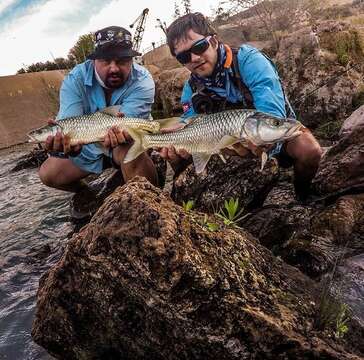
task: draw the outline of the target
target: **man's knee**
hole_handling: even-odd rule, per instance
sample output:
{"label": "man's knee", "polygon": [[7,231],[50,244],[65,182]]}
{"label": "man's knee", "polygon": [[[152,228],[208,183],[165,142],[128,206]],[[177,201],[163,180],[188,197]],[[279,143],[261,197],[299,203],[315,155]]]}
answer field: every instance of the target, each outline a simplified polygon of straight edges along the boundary
{"label": "man's knee", "polygon": [[316,140],[314,141],[308,142],[303,148],[301,159],[304,163],[314,166],[318,166],[319,163],[321,159],[323,151],[321,147]]}
{"label": "man's knee", "polygon": [[323,151],[320,145],[311,133],[305,133],[302,135],[287,146],[287,151],[289,156],[290,156],[297,162],[303,163],[309,165],[317,166],[320,161]]}
{"label": "man's knee", "polygon": [[85,177],[88,173],[78,168],[67,159],[60,159],[51,157],[46,160],[41,166],[39,170],[39,178],[43,184],[50,187],[57,188],[68,185]]}
{"label": "man's knee", "polygon": [[45,161],[41,166],[39,170],[39,177],[42,183],[47,186],[51,187],[55,187],[60,184],[57,184],[57,177],[58,177],[53,168]]}

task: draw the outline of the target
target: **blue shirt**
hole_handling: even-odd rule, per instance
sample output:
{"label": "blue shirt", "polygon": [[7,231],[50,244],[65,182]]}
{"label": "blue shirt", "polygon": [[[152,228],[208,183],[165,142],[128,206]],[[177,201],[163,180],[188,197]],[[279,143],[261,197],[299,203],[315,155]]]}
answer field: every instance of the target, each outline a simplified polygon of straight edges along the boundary
{"label": "blue shirt", "polygon": [[[280,117],[286,117],[285,100],[278,73],[270,61],[257,49],[249,45],[242,45],[239,49],[237,57],[240,75],[245,84],[249,89],[252,95],[255,108],[259,111],[267,113]],[[226,76],[226,83],[225,88],[220,88],[214,87],[208,88],[221,96],[226,98],[229,102],[236,103],[243,100],[242,95],[232,82],[230,76]],[[182,121],[196,114],[191,101],[193,92],[187,80],[182,91],[181,101],[184,112],[182,116]],[[232,76],[232,68],[225,70]]]}
{"label": "blue shirt", "polygon": [[[123,86],[114,90],[111,97],[110,104],[106,104],[105,94],[103,89],[95,77],[93,61],[89,60],[76,66],[63,81],[60,91],[60,108],[57,117],[57,121],[69,117],[93,113],[106,107],[120,104],[120,111],[129,117],[150,118],[151,109],[154,99],[155,87],[153,79],[149,72],[143,67],[137,64],[133,63],[131,72],[127,80]],[[95,173],[102,173],[103,156],[106,155],[112,158],[112,151],[106,149],[99,143],[84,145],[80,154],[75,157],[70,157],[74,164],[83,170]]]}
{"label": "blue shirt", "polygon": [[121,104],[121,111],[127,116],[131,116],[145,118],[149,118],[154,98],[155,88],[153,79],[149,72],[143,67],[137,64],[133,63],[131,72],[125,84],[121,87],[113,91],[110,104],[106,104],[104,90],[95,78],[93,61],[89,60],[76,66],[63,81],[60,91],[60,108],[56,119],[62,119],[67,117],[93,113],[108,106]]}

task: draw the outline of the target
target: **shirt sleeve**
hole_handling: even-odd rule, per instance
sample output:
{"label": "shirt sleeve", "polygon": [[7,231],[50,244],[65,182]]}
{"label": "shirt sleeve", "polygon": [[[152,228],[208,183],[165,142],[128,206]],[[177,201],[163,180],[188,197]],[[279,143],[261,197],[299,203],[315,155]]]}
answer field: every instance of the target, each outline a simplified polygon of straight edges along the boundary
{"label": "shirt sleeve", "polygon": [[240,48],[238,55],[239,69],[242,79],[251,92],[255,107],[259,111],[271,114],[280,117],[286,117],[285,102],[284,96],[278,74],[276,70],[271,63],[261,52],[254,48],[245,45]]}
{"label": "shirt sleeve", "polygon": [[121,110],[126,116],[131,117],[136,117],[148,119],[150,118],[151,110],[153,102],[154,102],[155,88],[154,82],[151,76],[147,76],[142,79],[138,80],[135,87],[131,88],[129,95],[123,99],[121,106]]}
{"label": "shirt sleeve", "polygon": [[58,114],[56,118],[58,120],[73,116],[76,116],[84,114],[83,97],[82,91],[86,90],[81,88],[83,87],[79,85],[79,81],[73,74],[69,74],[64,80],[61,86],[60,93],[60,106]]}
{"label": "shirt sleeve", "polygon": [[193,116],[197,115],[193,107],[192,100],[192,95],[193,93],[188,81],[186,81],[183,88],[181,97],[181,101],[183,112],[181,116],[181,122],[186,122],[187,119]]}

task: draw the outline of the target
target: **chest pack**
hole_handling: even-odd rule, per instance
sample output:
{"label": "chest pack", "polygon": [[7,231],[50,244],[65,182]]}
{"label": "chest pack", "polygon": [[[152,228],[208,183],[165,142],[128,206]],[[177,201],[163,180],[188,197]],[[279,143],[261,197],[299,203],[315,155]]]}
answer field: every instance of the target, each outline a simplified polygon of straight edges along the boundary
{"label": "chest pack", "polygon": [[[239,48],[231,48],[225,45],[225,49],[227,54],[225,63],[224,64],[224,68],[231,68],[232,72],[229,75],[230,79],[235,87],[239,90],[242,95],[243,100],[239,102],[234,103],[227,101],[227,99],[217,94],[212,90],[208,88],[203,84],[191,78],[188,81],[193,93],[191,100],[196,113],[212,113],[232,109],[239,109],[243,108],[250,109],[255,109],[254,100],[250,90],[243,80],[240,74],[238,59],[237,57]],[[281,79],[279,79],[284,96],[286,113],[287,117],[295,117],[294,112],[286,96]],[[272,64],[275,70],[276,67],[272,60],[263,52],[260,53]]]}

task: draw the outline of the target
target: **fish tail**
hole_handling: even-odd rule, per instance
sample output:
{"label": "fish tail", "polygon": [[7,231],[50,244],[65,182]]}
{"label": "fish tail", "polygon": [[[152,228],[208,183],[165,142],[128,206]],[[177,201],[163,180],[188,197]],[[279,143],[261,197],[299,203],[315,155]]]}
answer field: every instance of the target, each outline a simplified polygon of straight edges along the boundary
{"label": "fish tail", "polygon": [[147,149],[144,148],[143,141],[143,132],[139,132],[138,130],[128,127],[127,131],[134,141],[134,143],[125,156],[123,162],[126,163],[130,162],[137,158],[140,155]]}

